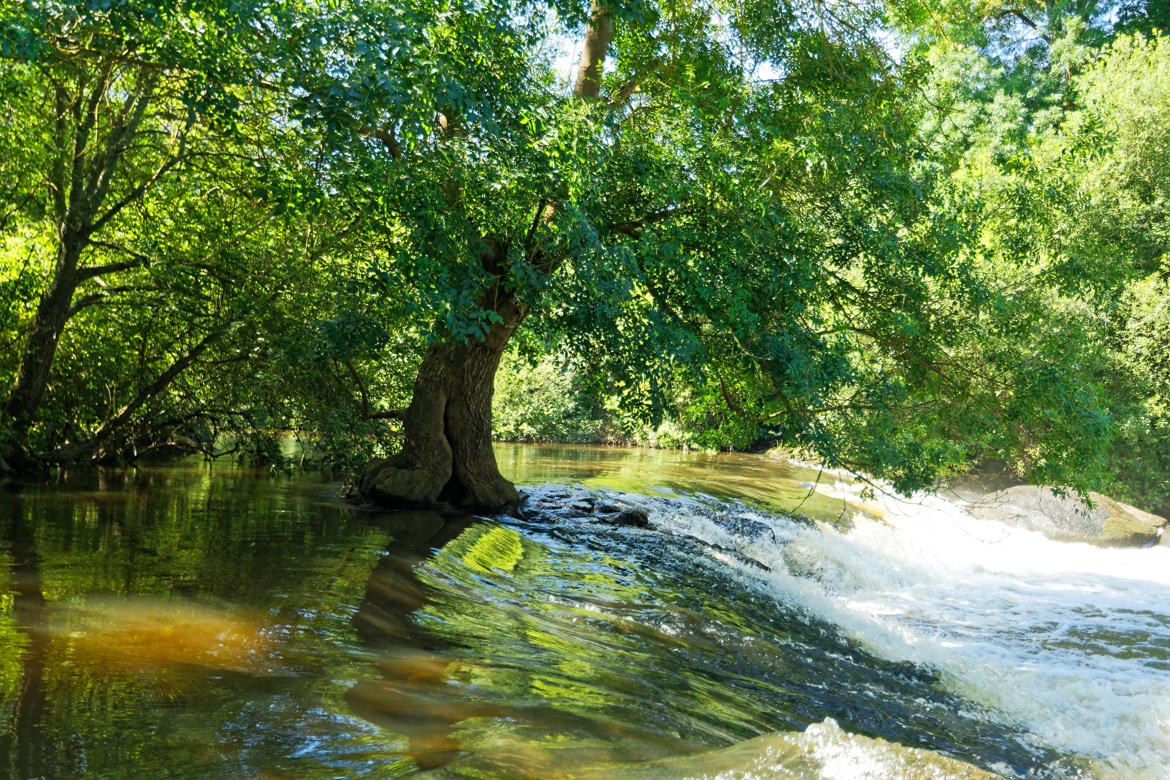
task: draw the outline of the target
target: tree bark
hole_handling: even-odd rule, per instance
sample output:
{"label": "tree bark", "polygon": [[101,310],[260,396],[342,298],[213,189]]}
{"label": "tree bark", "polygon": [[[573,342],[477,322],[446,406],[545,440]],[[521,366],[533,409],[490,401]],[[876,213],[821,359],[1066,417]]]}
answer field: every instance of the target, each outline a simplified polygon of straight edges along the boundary
{"label": "tree bark", "polygon": [[588,99],[597,99],[600,95],[603,66],[614,33],[613,16],[612,11],[603,0],[595,0],[591,5],[590,20],[586,35],[574,91],[577,96]]}
{"label": "tree bark", "polygon": [[[499,473],[492,447],[492,401],[495,375],[503,352],[514,331],[529,310],[497,281],[487,292],[488,309],[498,314],[501,321],[491,325],[483,341],[463,344],[447,341],[433,343],[428,347],[417,374],[411,403],[403,415],[403,449],[389,459],[374,458],[364,467],[358,485],[358,495],[364,500],[390,508],[434,507],[448,505],[471,511],[497,511],[517,506],[519,496],[513,484]],[[484,254],[485,266],[499,272],[507,247],[493,244]]]}
{"label": "tree bark", "polygon": [[67,235],[62,238],[59,258],[52,283],[41,297],[22,353],[16,378],[4,405],[2,417],[8,419],[16,450],[12,457],[18,470],[26,459],[25,444],[32,420],[46,389],[58,343],[70,314],[73,297],[79,283],[78,267],[83,241],[77,236]]}

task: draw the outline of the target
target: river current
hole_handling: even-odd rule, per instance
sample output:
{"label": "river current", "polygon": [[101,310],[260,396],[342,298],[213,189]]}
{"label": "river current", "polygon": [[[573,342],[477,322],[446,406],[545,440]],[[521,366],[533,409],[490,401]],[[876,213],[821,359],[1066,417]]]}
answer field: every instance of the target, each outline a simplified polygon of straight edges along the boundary
{"label": "river current", "polygon": [[[500,519],[425,512],[382,514],[359,511],[336,498],[337,483],[198,463],[79,476],[51,485],[0,485],[0,775],[19,777],[432,777],[1162,778],[1170,761],[1170,547],[1110,549],[1065,542],[969,516],[962,501],[931,495],[903,499],[833,474],[763,456],[501,445],[501,468],[531,495],[530,505],[556,509]],[[645,512],[647,528],[608,526],[585,509],[606,504]]]}

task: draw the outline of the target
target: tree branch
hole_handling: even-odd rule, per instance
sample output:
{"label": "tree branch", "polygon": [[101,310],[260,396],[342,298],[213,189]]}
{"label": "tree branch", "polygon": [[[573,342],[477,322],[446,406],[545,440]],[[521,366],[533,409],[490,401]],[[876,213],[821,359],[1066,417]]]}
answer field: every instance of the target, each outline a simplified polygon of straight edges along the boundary
{"label": "tree branch", "polygon": [[1015,8],[1008,8],[1003,10],[995,16],[996,21],[1001,21],[1006,18],[1011,17],[1015,17],[1033,30],[1046,42],[1051,43],[1051,39],[1047,31],[1041,29],[1038,24],[1020,10]]}
{"label": "tree branch", "polygon": [[681,206],[676,206],[649,214],[639,219],[605,225],[601,226],[603,230],[636,238],[640,237],[643,228],[666,220],[674,216],[687,213],[688,209]]}
{"label": "tree branch", "polygon": [[97,121],[98,109],[108,89],[114,66],[113,59],[107,59],[100,67],[97,83],[86,102],[84,112],[81,109],[82,91],[85,85],[85,78],[81,79],[73,105],[74,119],[76,123],[72,153],[67,213],[69,220],[86,220],[90,215],[83,206],[86,194],[84,185],[86,161],[90,143],[90,135]]}
{"label": "tree branch", "polygon": [[140,91],[127,97],[124,102],[122,109],[114,119],[100,160],[95,159],[86,186],[86,197],[92,208],[96,209],[100,206],[109,190],[117,165],[129,147],[129,140],[134,137],[145,115],[146,109],[154,92],[157,79],[152,75],[145,80]]}
{"label": "tree branch", "polygon": [[543,198],[538,201],[532,222],[523,242],[523,247],[525,254],[531,261],[535,254],[536,248],[534,243],[534,239],[542,223],[546,224],[550,222],[555,212],[555,206],[547,202]]}
{"label": "tree branch", "polygon": [[115,273],[141,266],[147,265],[152,261],[149,257],[120,246],[95,240],[91,244],[115,251],[120,251],[132,258],[121,262],[79,269],[78,275],[79,283],[101,275]]}
{"label": "tree branch", "polygon": [[67,185],[65,172],[68,149],[66,142],[67,128],[68,96],[63,86],[58,85],[54,86],[54,142],[57,153],[53,155],[50,187],[54,206],[54,213],[58,223],[63,223],[67,214],[66,193]]}
{"label": "tree branch", "polygon": [[390,129],[385,129],[366,127],[359,128],[359,133],[367,137],[372,137],[382,143],[394,160],[401,160],[401,149],[392,128]]}
{"label": "tree branch", "polygon": [[106,303],[112,295],[143,289],[135,286],[118,286],[116,287],[107,287],[100,291],[86,295],[74,302],[68,311],[67,318],[71,318],[83,309],[94,305]]}
{"label": "tree branch", "polygon": [[602,78],[602,68],[614,33],[613,16],[612,10],[606,5],[605,0],[593,0],[591,8],[589,25],[586,34],[583,51],[574,92],[575,96],[596,100],[600,94]]}
{"label": "tree branch", "polygon": [[721,393],[729,409],[733,412],[739,414],[743,413],[743,409],[735,400],[732,396],[721,373],[717,375]]}
{"label": "tree branch", "polygon": [[176,154],[170,157],[149,177],[144,181],[139,183],[107,210],[104,214],[89,225],[84,232],[86,238],[96,233],[128,205],[138,199],[154,185],[166,172],[185,159],[186,155]]}
{"label": "tree branch", "polygon": [[645,80],[661,68],[662,63],[654,63],[645,73],[633,76],[622,85],[608,104],[609,108],[616,109],[625,105]]}
{"label": "tree branch", "polygon": [[377,412],[371,412],[366,385],[356,370],[351,360],[345,359],[344,364],[358,387],[361,399],[363,412],[362,419],[366,420],[383,419],[404,419],[406,411],[401,409]]}

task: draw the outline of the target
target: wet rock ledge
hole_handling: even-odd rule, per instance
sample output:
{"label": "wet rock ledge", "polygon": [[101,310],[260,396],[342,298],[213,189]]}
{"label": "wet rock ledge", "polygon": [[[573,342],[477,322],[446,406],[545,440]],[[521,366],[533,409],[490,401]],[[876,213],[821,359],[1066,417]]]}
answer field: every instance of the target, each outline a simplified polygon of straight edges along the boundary
{"label": "wet rock ledge", "polygon": [[566,488],[535,493],[523,497],[518,512],[520,518],[530,522],[555,522],[565,520],[577,520],[594,521],[613,526],[644,528],[649,527],[649,518],[646,510],[606,497],[599,497],[584,490],[572,490]]}

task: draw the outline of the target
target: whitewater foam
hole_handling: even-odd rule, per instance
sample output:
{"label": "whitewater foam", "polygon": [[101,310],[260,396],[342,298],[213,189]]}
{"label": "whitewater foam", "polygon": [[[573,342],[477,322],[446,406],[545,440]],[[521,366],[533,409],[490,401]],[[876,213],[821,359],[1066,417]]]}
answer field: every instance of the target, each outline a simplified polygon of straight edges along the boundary
{"label": "whitewater foam", "polygon": [[[737,555],[713,554],[744,578],[769,589],[777,599],[836,625],[880,657],[931,667],[948,689],[992,711],[1003,723],[1025,729],[1042,746],[1091,761],[1093,776],[1115,778],[1163,778],[1170,761],[1170,547],[1106,549],[1086,544],[1053,541],[1041,534],[970,516],[964,503],[929,494],[903,499],[884,493],[862,496],[859,487],[840,480],[819,486],[829,495],[852,502],[866,501],[880,511],[881,519],[859,515],[848,532],[776,516],[743,506],[718,510],[695,500],[622,497],[647,509],[655,528],[692,537]],[[739,555],[761,564],[748,566]]]}

